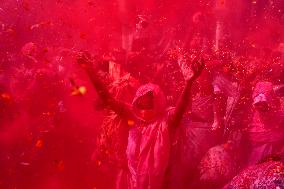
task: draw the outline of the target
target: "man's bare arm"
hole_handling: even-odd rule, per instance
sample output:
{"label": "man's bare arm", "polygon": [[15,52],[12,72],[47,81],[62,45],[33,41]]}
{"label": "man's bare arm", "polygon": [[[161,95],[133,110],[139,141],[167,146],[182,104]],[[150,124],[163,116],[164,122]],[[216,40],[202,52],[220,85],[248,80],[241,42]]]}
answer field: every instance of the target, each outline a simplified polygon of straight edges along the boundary
{"label": "man's bare arm", "polygon": [[186,84],[184,89],[178,101],[176,106],[175,111],[170,121],[170,125],[174,127],[178,127],[179,124],[182,119],[183,115],[186,111],[188,106],[189,106],[191,110],[192,102],[192,97],[191,92],[192,84],[201,73],[204,67],[204,62],[203,58],[199,59],[195,58],[192,63],[191,66],[191,71],[187,71],[183,74],[186,74],[185,78],[186,80]]}
{"label": "man's bare arm", "polygon": [[91,81],[99,96],[106,105],[107,105],[114,111],[118,114],[124,116],[128,118],[132,118],[133,116],[131,109],[131,106],[125,103],[115,99],[109,92],[107,88],[101,80],[101,79],[98,74],[98,69],[93,66],[94,61],[95,60],[91,58],[91,55],[85,52],[79,52],[77,56],[77,61],[81,67],[85,70]]}

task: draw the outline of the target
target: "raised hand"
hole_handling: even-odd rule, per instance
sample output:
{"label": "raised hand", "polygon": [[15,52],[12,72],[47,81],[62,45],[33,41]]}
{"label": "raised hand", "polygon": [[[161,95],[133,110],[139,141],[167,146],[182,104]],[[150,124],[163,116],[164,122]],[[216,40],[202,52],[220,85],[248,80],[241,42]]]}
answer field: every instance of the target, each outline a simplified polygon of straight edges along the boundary
{"label": "raised hand", "polygon": [[193,74],[192,75],[190,79],[194,79],[193,80],[199,77],[201,74],[205,66],[205,62],[202,56],[200,59],[200,57],[196,57],[196,59],[195,57],[191,64],[191,69]]}
{"label": "raised hand", "polygon": [[201,73],[204,68],[205,64],[204,65],[204,60],[203,58],[195,57],[192,62],[188,66],[187,60],[182,56],[180,56],[178,60],[178,65],[179,63],[180,68],[185,80],[187,81],[190,80],[194,80],[198,77],[199,77]]}

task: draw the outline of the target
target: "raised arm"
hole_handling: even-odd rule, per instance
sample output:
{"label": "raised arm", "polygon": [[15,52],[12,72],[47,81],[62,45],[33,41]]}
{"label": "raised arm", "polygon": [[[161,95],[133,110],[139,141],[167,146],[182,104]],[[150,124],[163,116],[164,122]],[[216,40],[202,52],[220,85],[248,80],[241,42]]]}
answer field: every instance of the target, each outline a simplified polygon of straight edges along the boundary
{"label": "raised arm", "polygon": [[[117,100],[110,94],[108,90],[104,84],[101,80],[98,74],[98,68],[96,68],[96,63],[89,53],[85,52],[79,52],[77,55],[77,61],[81,67],[85,70],[91,81],[99,96],[106,105],[107,105],[114,111],[118,114],[123,116],[127,118],[132,118],[133,116],[131,109],[131,106],[123,102]],[[94,66],[93,64],[95,64],[95,68]]]}
{"label": "raised arm", "polygon": [[178,101],[173,115],[170,121],[170,125],[174,127],[178,127],[182,119],[183,115],[187,109],[188,105],[190,107],[190,111],[191,111],[192,101],[192,97],[191,90],[193,82],[198,78],[202,71],[204,67],[204,62],[203,58],[199,59],[195,58],[191,64],[191,68],[186,67],[184,60],[185,59],[182,59],[178,60],[183,62],[179,62],[182,71],[186,81],[186,84],[184,89]]}

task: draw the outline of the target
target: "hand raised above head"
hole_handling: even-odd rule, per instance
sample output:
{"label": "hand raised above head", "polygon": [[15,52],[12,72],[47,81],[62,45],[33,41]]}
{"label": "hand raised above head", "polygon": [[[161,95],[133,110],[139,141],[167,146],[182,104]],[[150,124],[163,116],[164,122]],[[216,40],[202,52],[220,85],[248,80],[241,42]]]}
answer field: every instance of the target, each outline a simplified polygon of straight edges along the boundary
{"label": "hand raised above head", "polygon": [[203,57],[197,57],[195,58],[194,58],[191,64],[192,75],[191,79],[195,79],[199,77],[201,74],[205,66],[205,62]]}
{"label": "hand raised above head", "polygon": [[199,77],[202,72],[203,68],[204,70],[205,65],[203,57],[199,58],[200,57],[195,57],[189,64],[188,61],[182,56],[178,59],[178,63],[180,67],[182,73],[186,81],[187,80],[194,80],[198,77]]}

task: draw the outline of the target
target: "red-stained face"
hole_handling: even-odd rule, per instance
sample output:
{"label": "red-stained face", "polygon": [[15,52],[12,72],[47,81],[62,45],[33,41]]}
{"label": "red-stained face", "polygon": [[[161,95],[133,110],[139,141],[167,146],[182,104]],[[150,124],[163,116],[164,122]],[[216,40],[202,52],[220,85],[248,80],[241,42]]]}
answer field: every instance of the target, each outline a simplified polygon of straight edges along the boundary
{"label": "red-stained face", "polygon": [[144,120],[145,121],[150,121],[154,119],[156,114],[155,115],[155,111],[153,110],[138,110],[138,116]]}
{"label": "red-stained face", "polygon": [[151,91],[147,93],[141,97],[137,99],[136,103],[135,104],[137,109],[142,110],[149,110],[154,109],[154,99],[153,92]]}
{"label": "red-stained face", "polygon": [[150,121],[150,120],[154,119],[155,115],[154,104],[154,99],[153,92],[151,91],[149,92],[138,99],[137,100],[135,104],[137,111],[138,116],[142,118],[142,119],[146,121]]}

